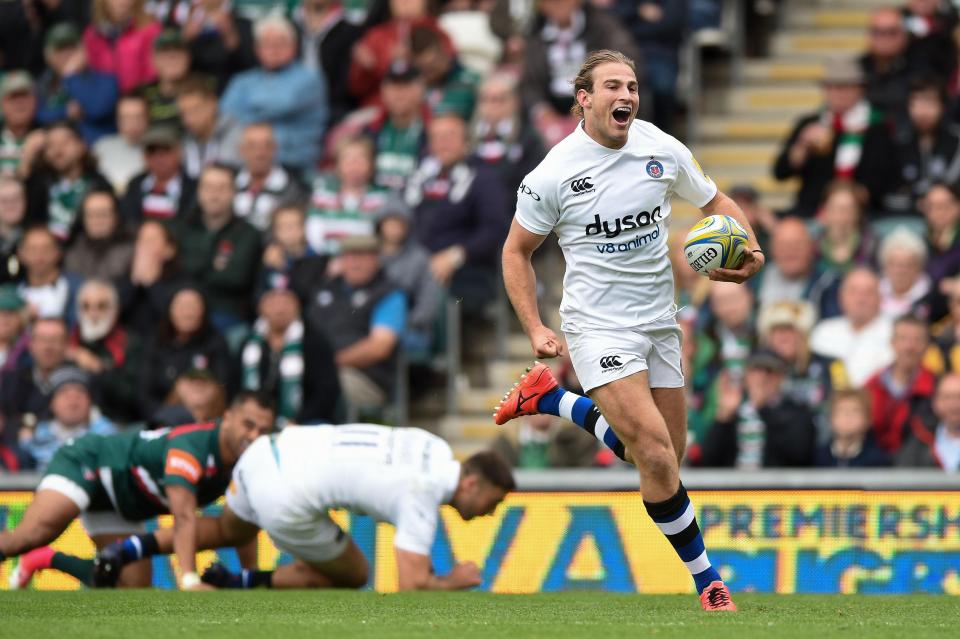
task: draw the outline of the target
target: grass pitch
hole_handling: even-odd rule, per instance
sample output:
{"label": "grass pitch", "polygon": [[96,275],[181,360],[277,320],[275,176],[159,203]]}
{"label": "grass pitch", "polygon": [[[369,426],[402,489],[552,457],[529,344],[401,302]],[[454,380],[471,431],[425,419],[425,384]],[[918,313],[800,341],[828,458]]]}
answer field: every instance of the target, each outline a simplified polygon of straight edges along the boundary
{"label": "grass pitch", "polygon": [[478,593],[412,593],[383,595],[369,592],[259,591],[182,593],[162,591],[0,592],[0,636],[46,639],[97,638],[150,639],[156,637],[231,639],[363,638],[546,639],[634,637],[749,639],[754,637],[855,639],[955,637],[958,599],[947,596],[818,596],[736,595],[739,613],[702,613],[694,596],[617,595],[601,593],[572,593],[513,596]]}

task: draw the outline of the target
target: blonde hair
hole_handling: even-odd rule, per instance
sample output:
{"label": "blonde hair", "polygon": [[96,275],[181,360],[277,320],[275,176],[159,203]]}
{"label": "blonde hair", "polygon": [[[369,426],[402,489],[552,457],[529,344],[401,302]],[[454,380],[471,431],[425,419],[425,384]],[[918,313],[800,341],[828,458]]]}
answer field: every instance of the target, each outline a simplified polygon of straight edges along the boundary
{"label": "blonde hair", "polygon": [[[109,14],[108,5],[109,0],[93,0],[92,9],[92,21],[94,25],[113,24]],[[146,0],[134,0],[131,10],[131,16],[136,27],[142,27],[153,21],[152,17],[147,13],[145,8]]]}
{"label": "blonde hair", "polygon": [[571,109],[571,114],[580,120],[584,118],[583,109],[576,98],[581,89],[589,93],[593,93],[593,71],[599,66],[606,63],[617,63],[627,65],[636,75],[636,67],[634,61],[619,51],[604,49],[595,51],[589,54],[578,72],[573,84],[574,96],[574,103]]}

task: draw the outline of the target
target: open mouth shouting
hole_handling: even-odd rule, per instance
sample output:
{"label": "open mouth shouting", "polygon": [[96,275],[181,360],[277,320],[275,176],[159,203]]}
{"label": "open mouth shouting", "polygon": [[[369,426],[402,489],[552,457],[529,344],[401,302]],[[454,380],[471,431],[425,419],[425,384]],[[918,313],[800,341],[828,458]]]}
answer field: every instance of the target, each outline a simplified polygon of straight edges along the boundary
{"label": "open mouth shouting", "polygon": [[622,105],[614,108],[612,112],[612,116],[616,123],[622,127],[628,126],[633,115],[632,107],[627,105]]}

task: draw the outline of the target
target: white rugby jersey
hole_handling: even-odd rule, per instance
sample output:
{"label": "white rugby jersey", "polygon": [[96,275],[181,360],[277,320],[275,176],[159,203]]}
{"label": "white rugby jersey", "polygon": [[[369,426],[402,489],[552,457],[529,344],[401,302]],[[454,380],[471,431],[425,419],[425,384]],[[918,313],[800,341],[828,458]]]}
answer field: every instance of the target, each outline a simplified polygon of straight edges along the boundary
{"label": "white rugby jersey", "polygon": [[396,525],[395,547],[428,556],[434,540],[441,505],[450,501],[459,481],[460,467],[447,443],[435,435],[417,428],[392,428],[363,423],[332,427],[287,427],[275,437],[275,453],[280,471],[291,492],[287,503],[294,510],[302,509],[307,513],[342,508]]}
{"label": "white rugby jersey", "polygon": [[554,147],[519,187],[515,219],[526,230],[542,236],[556,231],[566,262],[563,299],[561,305],[562,331],[578,333],[593,329],[634,328],[672,315],[674,311],[674,287],[667,243],[667,230],[673,194],[703,208],[717,193],[717,186],[704,174],[688,148],[650,123],[635,119],[630,128],[627,143],[619,150],[602,146],[587,135],[582,125]]}

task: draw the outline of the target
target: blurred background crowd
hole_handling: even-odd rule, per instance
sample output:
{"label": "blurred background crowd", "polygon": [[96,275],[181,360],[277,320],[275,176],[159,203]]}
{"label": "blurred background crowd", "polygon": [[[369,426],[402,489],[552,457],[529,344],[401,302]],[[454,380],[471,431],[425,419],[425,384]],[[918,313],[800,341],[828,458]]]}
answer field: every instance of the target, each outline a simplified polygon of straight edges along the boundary
{"label": "blurred background crowd", "polygon": [[[517,326],[496,327],[507,314],[497,265],[520,183],[551,146],[573,130],[571,79],[590,50],[614,47],[638,61],[642,117],[685,139],[685,112],[697,108],[682,89],[685,53],[694,41],[715,38],[730,2],[709,0],[10,0],[0,5],[0,469],[43,469],[60,443],[83,433],[168,426],[215,418],[238,389],[265,389],[277,399],[281,424],[398,420],[397,395],[410,395],[410,421],[454,438],[443,389],[504,391],[490,368],[505,334],[515,342]],[[830,61],[822,75],[823,106],[795,123],[772,170],[776,179],[798,183],[795,202],[771,209],[748,182],[729,189],[749,215],[767,253],[767,268],[747,286],[713,284],[692,272],[677,249],[675,265],[690,403],[690,464],[708,466],[960,466],[960,119],[956,8],[938,0],[912,0],[872,12],[863,56]],[[616,460],[575,428],[543,416],[485,432],[486,440],[522,467],[616,465]],[[763,55],[783,2],[743,1],[750,55]],[[563,262],[554,244],[539,255],[545,314],[555,308]],[[690,219],[677,219],[670,235],[678,248]],[[449,369],[451,347],[465,363],[462,377]],[[572,390],[578,386],[567,361],[557,371]],[[456,309],[462,339],[451,340],[450,308]]]}

